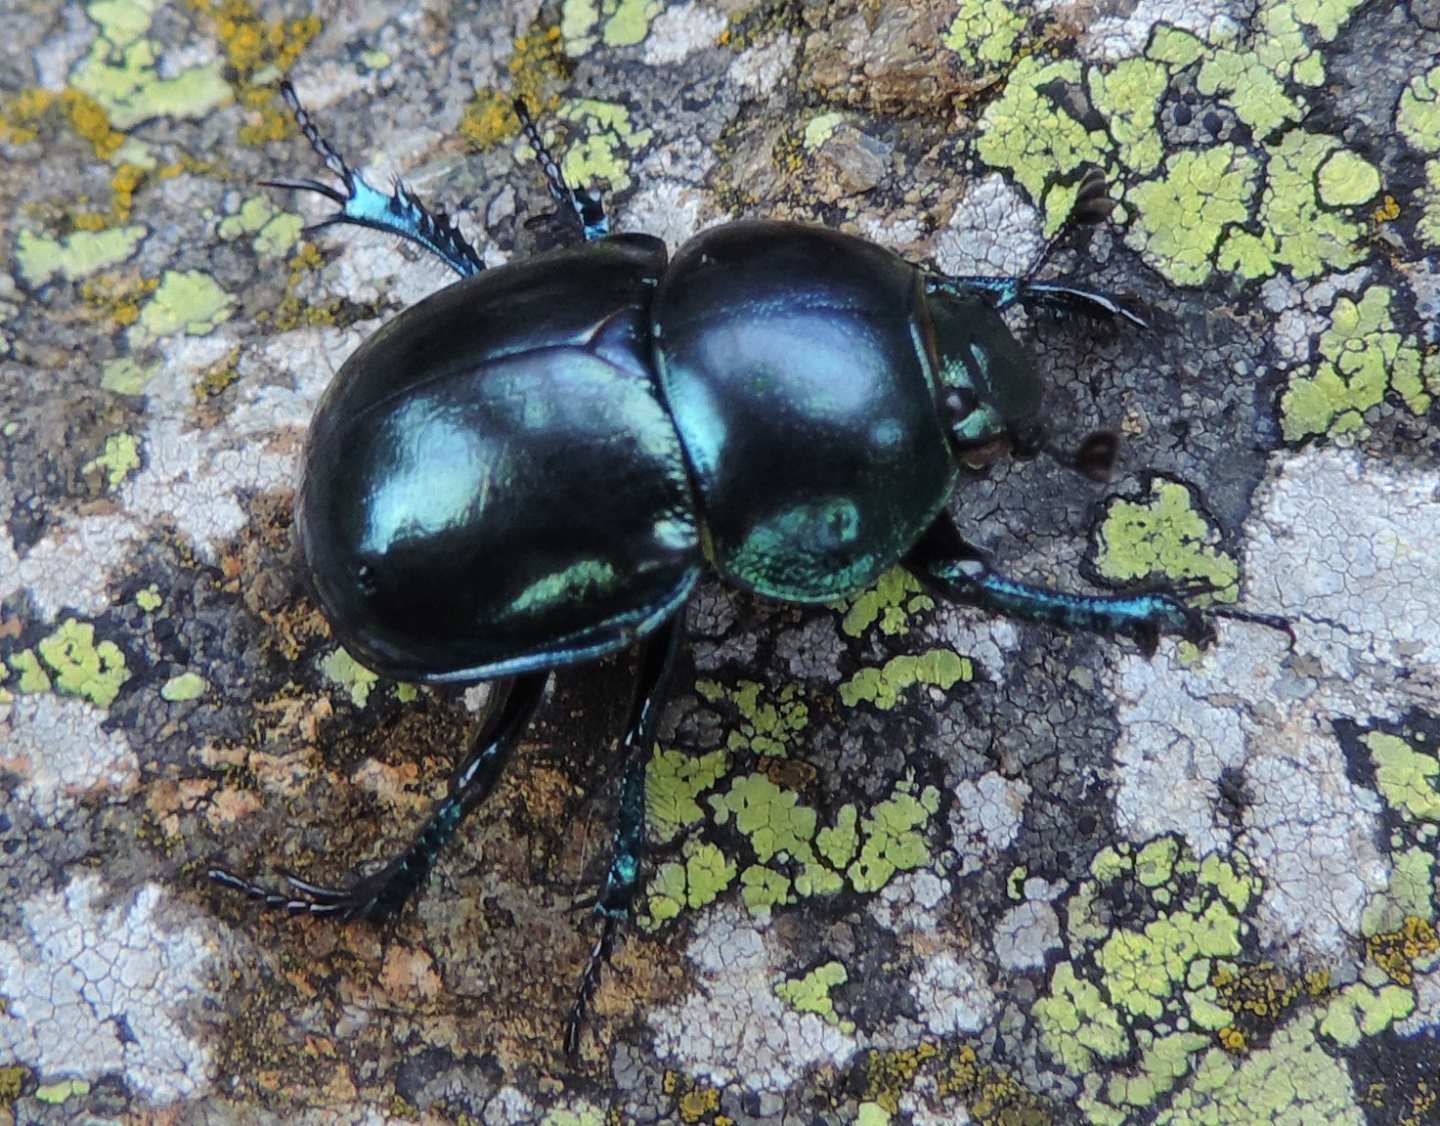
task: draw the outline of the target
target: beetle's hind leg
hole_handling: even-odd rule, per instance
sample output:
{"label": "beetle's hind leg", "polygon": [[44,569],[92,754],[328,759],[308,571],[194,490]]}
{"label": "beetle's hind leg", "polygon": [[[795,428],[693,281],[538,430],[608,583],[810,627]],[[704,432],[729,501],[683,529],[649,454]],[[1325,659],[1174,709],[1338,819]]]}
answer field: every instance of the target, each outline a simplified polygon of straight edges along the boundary
{"label": "beetle's hind leg", "polygon": [[548,674],[541,672],[517,676],[504,703],[476,732],[465,758],[451,777],[448,794],[434,809],[411,845],[379,870],[343,888],[313,884],[285,873],[290,893],[275,892],[218,867],[207,870],[210,880],[252,898],[265,909],[337,918],[342,921],[358,919],[378,920],[394,916],[426,880],[437,857],[465,817],[492,793],[513,750],[537,709]]}
{"label": "beetle's hind leg", "polygon": [[600,922],[600,931],[587,962],[565,1028],[565,1051],[573,1058],[578,1052],[584,1022],[605,964],[609,961],[620,927],[630,919],[640,885],[646,841],[646,770],[654,747],[658,717],[669,694],[675,657],[683,631],[683,609],[645,642],[635,696],[620,747],[623,771],[611,860],[603,886],[594,903],[594,914]]}
{"label": "beetle's hind leg", "polygon": [[574,188],[567,184],[560,166],[546,146],[524,100],[517,97],[512,103],[527,142],[531,146],[556,206],[556,210],[527,219],[526,227],[547,226],[557,228],[564,242],[593,241],[610,234],[610,220],[604,209],[600,193],[594,189]]}
{"label": "beetle's hind leg", "polygon": [[431,212],[399,181],[389,196],[375,188],[349,166],[332,144],[322,135],[287,78],[280,83],[280,91],[303,135],[328,169],[340,180],[344,192],[312,179],[274,179],[261,181],[263,186],[315,192],[339,204],[338,210],[327,218],[306,228],[308,234],[336,224],[351,224],[404,237],[438,256],[462,277],[474,275],[484,269],[484,262],[444,211]]}
{"label": "beetle's hind leg", "polygon": [[904,560],[905,566],[927,587],[948,600],[971,604],[996,613],[1065,628],[1132,638],[1147,657],[1155,652],[1161,634],[1173,634],[1202,647],[1213,641],[1213,627],[1205,615],[1168,594],[1154,593],[1100,596],[1076,594],[1018,582],[993,569],[984,553],[965,542],[949,516],[942,513]]}

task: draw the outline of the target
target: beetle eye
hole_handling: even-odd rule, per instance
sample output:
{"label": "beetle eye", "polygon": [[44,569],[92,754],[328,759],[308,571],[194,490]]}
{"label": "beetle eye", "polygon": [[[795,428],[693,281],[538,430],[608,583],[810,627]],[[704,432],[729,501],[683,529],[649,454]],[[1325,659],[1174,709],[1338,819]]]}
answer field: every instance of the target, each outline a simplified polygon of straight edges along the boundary
{"label": "beetle eye", "polygon": [[972,389],[963,387],[951,387],[946,390],[943,400],[947,423],[952,426],[958,423],[962,423],[980,406],[978,397]]}
{"label": "beetle eye", "polygon": [[374,568],[367,564],[361,563],[354,568],[354,580],[356,588],[364,596],[373,596],[378,590],[377,577]]}

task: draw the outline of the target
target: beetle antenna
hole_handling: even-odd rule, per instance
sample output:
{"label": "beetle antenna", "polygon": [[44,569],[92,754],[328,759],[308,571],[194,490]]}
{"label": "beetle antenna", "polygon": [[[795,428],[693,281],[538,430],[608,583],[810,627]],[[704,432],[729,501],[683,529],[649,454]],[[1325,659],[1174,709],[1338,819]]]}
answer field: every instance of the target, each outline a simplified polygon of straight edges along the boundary
{"label": "beetle antenna", "polygon": [[1120,436],[1115,430],[1103,430],[1092,432],[1070,453],[1051,442],[1043,427],[1033,426],[1012,431],[1011,442],[1014,455],[1021,458],[1042,454],[1064,468],[1074,471],[1094,481],[1103,483],[1111,478],[1119,454]]}
{"label": "beetle antenna", "polygon": [[1057,246],[1076,227],[1096,225],[1106,219],[1115,206],[1115,201],[1107,197],[1107,186],[1103,172],[1095,165],[1086,165],[1077,186],[1075,198],[1065,219],[1047,242],[1021,279],[1023,283],[1030,283],[1046,263]]}
{"label": "beetle antenna", "polygon": [[599,192],[591,189],[574,189],[567,184],[560,166],[545,144],[523,98],[517,96],[512,103],[526,140],[533,150],[557,207],[555,211],[527,220],[527,227],[554,224],[562,226],[573,234],[577,233],[587,242],[609,235],[610,225]]}

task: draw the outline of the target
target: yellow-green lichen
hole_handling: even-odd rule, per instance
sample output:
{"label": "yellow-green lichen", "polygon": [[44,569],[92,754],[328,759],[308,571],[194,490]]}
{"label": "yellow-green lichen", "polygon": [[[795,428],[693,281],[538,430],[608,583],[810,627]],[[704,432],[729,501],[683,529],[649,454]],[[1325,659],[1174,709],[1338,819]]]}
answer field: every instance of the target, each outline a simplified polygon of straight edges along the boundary
{"label": "yellow-green lichen", "polygon": [[875,891],[884,886],[897,872],[917,869],[929,863],[931,857],[924,838],[923,827],[939,806],[939,791],[928,785],[916,795],[912,784],[903,781],[898,783],[892,797],[877,804],[862,821],[863,844],[858,857],[847,869],[847,875],[856,891],[864,892]]}
{"label": "yellow-green lichen", "polygon": [[1047,995],[1036,1002],[1032,1009],[1046,1048],[1069,1071],[1075,1074],[1089,1074],[1097,1065],[1097,1060],[1116,1060],[1128,1054],[1129,1038],[1116,1009],[1108,1003],[1094,984],[1078,976],[1070,963],[1064,962],[1057,966],[1051,978]]}
{"label": "yellow-green lichen", "polygon": [[[1124,1122],[1130,1107],[1152,1105],[1191,1077],[1202,1053],[1238,1021],[1237,1012],[1252,996],[1233,983],[1253,980],[1243,972],[1215,972],[1216,964],[1240,956],[1244,909],[1259,890],[1259,882],[1242,855],[1193,857],[1179,838],[1163,836],[1138,849],[1126,845],[1104,850],[1092,863],[1093,878],[1082,882],[1065,906],[1073,961],[1061,962],[1052,973],[1049,989],[1034,1007],[1045,1048],[1073,1074],[1087,1076],[1102,1068],[1108,1076],[1090,1083],[1084,1105],[1091,1122]],[[1127,897],[1148,896],[1151,918],[1142,928],[1115,928],[1106,904],[1115,891]]]}
{"label": "yellow-green lichen", "polygon": [[670,861],[659,864],[647,890],[647,906],[650,921],[657,925],[677,916],[684,910],[695,910],[713,901],[736,879],[737,867],[717,846],[692,838],[686,840],[682,848],[683,862]]}
{"label": "yellow-green lichen", "polygon": [[1395,121],[1397,129],[1411,146],[1422,153],[1431,154],[1440,152],[1440,64],[1423,75],[1413,78],[1402,93],[1397,107]]}
{"label": "yellow-green lichen", "polygon": [[1361,740],[1369,750],[1376,774],[1377,787],[1388,802],[1410,819],[1426,821],[1440,821],[1440,760],[1434,752],[1418,750],[1399,737],[1381,732],[1371,732]]}
{"label": "yellow-green lichen", "polygon": [[101,386],[105,389],[121,394],[140,394],[157,368],[143,368],[130,357],[123,357],[107,362],[101,369]]}
{"label": "yellow-green lichen", "polygon": [[703,792],[715,784],[728,768],[728,754],[723,750],[715,750],[702,755],[689,755],[679,751],[657,749],[647,766],[646,797],[648,818],[653,832],[660,837],[669,837],[680,829],[700,822],[705,816],[696,799]]}
{"label": "yellow-green lichen", "polygon": [[33,1097],[40,1102],[55,1105],[62,1104],[72,1098],[82,1097],[90,1092],[91,1086],[88,1081],[81,1079],[70,1079],[38,1086],[35,1091]]}
{"label": "yellow-green lichen", "polygon": [[785,875],[765,865],[749,865],[741,874],[742,900],[752,913],[765,917],[773,907],[788,905],[796,901],[790,881]]}
{"label": "yellow-green lichen", "polygon": [[153,295],[141,312],[139,322],[132,330],[132,343],[182,332],[192,335],[205,335],[230,316],[234,299],[209,276],[201,271],[166,271]]}
{"label": "yellow-green lichen", "polygon": [[164,603],[156,586],[152,584],[137,592],[134,599],[135,603],[146,613],[152,613]]}
{"label": "yellow-green lichen", "polygon": [[115,490],[129,474],[140,467],[139,440],[131,434],[118,433],[107,437],[102,453],[82,467],[84,472],[99,471],[104,472],[109,490]]}
{"label": "yellow-green lichen", "polygon": [[327,677],[347,690],[353,705],[362,708],[366,706],[370,694],[378,679],[378,675],[362,666],[343,648],[339,648],[326,656],[320,663],[320,669]]}
{"label": "yellow-green lichen", "polygon": [[1340,149],[1333,152],[1320,167],[1318,175],[1318,192],[1320,200],[1329,207],[1353,207],[1367,203],[1379,193],[1381,187],[1379,174],[1375,167],[1348,150]]}
{"label": "yellow-green lichen", "polygon": [[818,829],[815,840],[816,851],[833,870],[844,870],[855,857],[859,845],[858,812],[854,805],[848,803],[837,812],[835,826]]}
{"label": "yellow-green lichen", "polygon": [[[1008,169],[1034,200],[1044,202],[1046,185],[1058,178],[1070,178],[1085,165],[1110,165],[1110,140],[1103,130],[1087,128],[1060,107],[1044,90],[1052,83],[1078,83],[1083,75],[1080,64],[1072,60],[1047,62],[1030,55],[1016,63],[1003,94],[987,107],[980,122],[981,134],[976,145],[979,156],[992,167]],[[1046,230],[1058,229],[1068,210],[1068,204],[1046,207]]]}
{"label": "yellow-green lichen", "polygon": [[[1440,65],[1413,79],[1401,95],[1395,117],[1396,128],[1409,144],[1418,151],[1433,156],[1440,152]],[[1423,212],[1416,229],[1423,240],[1431,246],[1440,246],[1440,159],[1432,159],[1425,166],[1426,186],[1422,194]]]}
{"label": "yellow-green lichen", "polygon": [[1182,484],[1158,478],[1152,481],[1149,497],[1139,502],[1120,499],[1112,501],[1100,526],[1096,567],[1102,575],[1121,583],[1131,583],[1148,577],[1161,576],[1171,580],[1202,580],[1233,601],[1239,572],[1236,563],[1212,544],[1219,538],[1194,506],[1191,491]]}
{"label": "yellow-green lichen", "polygon": [[[899,781],[890,797],[878,803],[862,817],[850,804],[839,809],[833,827],[821,827],[816,811],[803,803],[795,792],[780,786],[764,774],[755,773],[732,780],[729,790],[708,798],[718,824],[731,823],[746,837],[757,861],[739,873],[745,902],[752,911],[763,912],[776,905],[793,902],[796,897],[832,894],[840,890],[847,879],[856,891],[870,893],[884,886],[896,873],[925,866],[931,859],[924,837],[924,825],[939,807],[939,792],[927,786],[917,794],[911,782]],[[769,865],[771,861],[800,867],[794,879]],[[670,873],[676,887],[679,873]]]}
{"label": "yellow-green lichen", "polygon": [[1191,962],[1199,958],[1234,957],[1240,952],[1238,919],[1222,903],[1212,902],[1200,913],[1172,912],[1146,925],[1143,931],[1118,930],[1096,953],[1096,963],[1107,983],[1108,991],[1119,1007],[1133,1015],[1157,1020],[1176,997]]}
{"label": "yellow-green lichen", "polygon": [[733,816],[736,828],[748,837],[752,848],[761,864],[780,854],[799,859],[813,859],[811,848],[817,825],[816,810],[800,803],[798,794],[778,786],[765,775],[753,773],[734,780],[729,790],[710,799],[717,821],[723,824]]}
{"label": "yellow-green lichen", "polygon": [[632,46],[643,41],[649,30],[650,23],[664,8],[657,0],[565,0],[562,4],[562,19],[561,28],[567,52],[574,58],[589,52],[599,41],[608,47]]}
{"label": "yellow-green lichen", "polygon": [[[1276,144],[1266,145],[1266,184],[1260,200],[1260,235],[1238,230],[1232,231],[1217,258],[1218,265],[1251,279],[1266,276],[1284,266],[1297,278],[1312,278],[1328,270],[1343,270],[1359,261],[1364,253],[1361,243],[1366,232],[1364,215],[1351,217],[1323,208],[1318,195],[1321,169],[1345,151],[1335,138],[1294,129],[1285,133]],[[1362,158],[1347,153],[1339,163],[1352,185],[1365,183],[1373,173],[1378,190],[1378,173],[1361,171]]]}
{"label": "yellow-green lichen", "polygon": [[298,241],[304,222],[298,215],[278,210],[265,196],[253,196],[244,200],[238,212],[224,218],[219,225],[218,232],[221,239],[232,240],[249,237],[256,253],[263,257],[282,258]]}
{"label": "yellow-green lichen", "polygon": [[1145,59],[1136,58],[1123,61],[1108,69],[1094,68],[1089,72],[1089,91],[1096,108],[1106,115],[1111,134],[1119,147],[1119,159],[1134,172],[1148,175],[1158,166],[1163,155],[1162,141],[1156,124],[1156,109],[1170,81],[1169,69],[1163,64]]}
{"label": "yellow-green lichen", "polygon": [[898,702],[905,689],[916,684],[928,685],[947,690],[960,681],[973,678],[973,666],[970,660],[946,649],[934,649],[919,655],[903,655],[893,658],[880,668],[863,668],[839,686],[839,694],[845,705],[852,707],[863,701],[883,710],[892,709]]}
{"label": "yellow-green lichen", "polygon": [[742,721],[727,735],[727,746],[731,751],[778,757],[787,753],[795,737],[805,730],[808,723],[808,707],[800,700],[798,685],[786,684],[776,693],[768,693],[761,684],[742,680],[733,690],[713,681],[703,680],[697,683],[696,690],[701,697],[713,703],[725,703],[738,709]]}
{"label": "yellow-green lichen", "polygon": [[992,3],[988,0],[961,0],[958,11],[942,39],[945,46],[956,53],[967,66],[982,64],[997,66],[1008,64],[1015,55],[1015,46],[1028,21],[1024,13],[1010,6]]}
{"label": "yellow-green lichen", "polygon": [[909,631],[911,615],[933,609],[934,602],[908,570],[898,566],[883,574],[873,586],[854,596],[848,603],[836,603],[836,608],[845,609],[840,628],[850,637],[858,637],[877,622],[881,633],[887,636],[897,636]]}
{"label": "yellow-green lichen", "polygon": [[594,187],[605,184],[611,191],[623,191],[629,187],[628,158],[646,145],[653,136],[653,129],[638,129],[633,126],[628,108],[621,103],[589,99],[575,99],[560,106],[559,117],[573,125],[562,160],[562,169],[568,183]]}
{"label": "yellow-green lichen", "polygon": [[1177,284],[1199,284],[1211,275],[1219,242],[1232,226],[1248,221],[1258,173],[1255,161],[1235,145],[1218,144],[1201,151],[1184,150],[1167,157],[1161,177],[1135,186],[1125,197],[1135,207],[1135,221],[1127,241],[1156,269]]}
{"label": "yellow-green lichen", "polygon": [[223,76],[220,60],[179,68],[162,59],[164,45],[147,37],[154,15],[161,7],[159,0],[93,0],[85,9],[98,31],[85,58],[73,73],[72,83],[102,106],[117,128],[124,130],[155,117],[201,118],[231,99],[231,91]]}
{"label": "yellow-green lichen", "polygon": [[126,667],[123,653],[113,641],[94,642],[94,625],[67,618],[56,630],[37,644],[39,655],[52,672],[56,690],[62,693],[84,697],[101,709],[109,707],[130,675]]}
{"label": "yellow-green lichen", "polygon": [[15,255],[20,275],[32,286],[39,286],[57,278],[74,281],[122,263],[131,257],[148,230],[140,224],[126,227],[92,231],[76,230],[62,239],[53,239],[24,229],[19,232],[16,243]]}
{"label": "yellow-green lichen", "polygon": [[1319,1031],[1344,1047],[1354,1047],[1362,1038],[1375,1036],[1397,1021],[1405,1019],[1414,1009],[1416,1001],[1414,991],[1399,985],[1389,984],[1375,988],[1362,982],[1357,982],[1340,990],[1330,1001],[1319,1024]]}
{"label": "yellow-green lichen", "polygon": [[7,658],[8,664],[18,675],[16,686],[17,690],[25,694],[50,691],[52,686],[51,681],[33,650],[27,649],[13,654]]}
{"label": "yellow-green lichen", "polygon": [[1154,1121],[1165,1126],[1246,1126],[1258,1122],[1295,1124],[1323,1122],[1330,1126],[1361,1126],[1365,1119],[1356,1105],[1352,1083],[1345,1062],[1330,1056],[1315,1038],[1313,1020],[1303,1018],[1278,1028],[1267,1047],[1238,1059],[1216,1047],[1197,1059],[1189,1083],[1171,1097],[1168,1108],[1160,1112]]}
{"label": "yellow-green lichen", "polygon": [[1180,841],[1173,837],[1162,837],[1145,845],[1135,858],[1135,875],[1140,884],[1148,888],[1156,889],[1171,880],[1180,851]]}
{"label": "yellow-green lichen", "polygon": [[1430,395],[1418,389],[1424,384],[1424,362],[1418,341],[1397,331],[1392,313],[1392,291],[1387,286],[1369,286],[1357,301],[1347,296],[1338,297],[1330,313],[1330,324],[1320,335],[1316,345],[1317,359],[1311,375],[1294,378],[1281,398],[1282,431],[1286,440],[1297,441],[1314,434],[1336,434],[1357,431],[1364,426],[1363,413],[1379,404],[1388,390],[1396,389],[1413,409],[1427,409]]}
{"label": "yellow-green lichen", "polygon": [[1427,923],[1434,921],[1437,914],[1433,892],[1436,858],[1431,847],[1416,846],[1396,851],[1391,857],[1391,872],[1387,887],[1372,899],[1362,917],[1361,932],[1368,937],[1404,930],[1416,921]]}
{"label": "yellow-green lichen", "polygon": [[[1321,47],[1349,20],[1358,0],[1327,0],[1297,5],[1289,0],[1268,0],[1243,24],[1215,20],[1201,36],[1163,24],[1156,26],[1143,57],[1093,64],[1028,56],[1014,63],[1003,94],[982,115],[976,151],[990,166],[1009,170],[1033,199],[1044,204],[1047,231],[1061,223],[1069,197],[1056,182],[1072,181],[1081,164],[1094,163],[1112,173],[1117,191],[1135,176],[1146,177],[1123,194],[1134,219],[1127,239],[1154,267],[1178,284],[1202,284],[1218,268],[1247,279],[1265,277],[1284,267],[1300,278],[1351,265],[1363,254],[1364,217],[1343,213],[1366,204],[1381,188],[1377,169],[1333,138],[1300,129],[1310,110],[1306,89],[1326,82]],[[1228,142],[1172,153],[1162,166],[1156,112],[1181,71],[1194,67],[1194,87],[1234,116],[1256,140],[1253,152]],[[1106,119],[1106,132],[1083,124],[1053,91],[1066,87],[1085,89],[1092,107]],[[1431,88],[1421,83],[1404,106],[1413,129],[1427,136],[1436,132],[1424,115]],[[963,42],[970,8],[956,22]],[[1002,21],[987,8],[977,18]]]}
{"label": "yellow-green lichen", "polygon": [[805,148],[813,150],[823,145],[830,137],[836,128],[845,118],[845,114],[838,112],[827,112],[814,115],[806,124],[803,133],[803,143]]}
{"label": "yellow-green lichen", "polygon": [[848,974],[842,962],[832,961],[819,966],[799,979],[782,982],[775,987],[775,994],[791,1008],[799,1012],[812,1012],[820,1016],[829,1024],[848,1034],[853,1033],[856,1027],[852,1021],[839,1017],[835,1010],[833,1000],[830,995],[832,990],[848,981]]}
{"label": "yellow-green lichen", "polygon": [[208,687],[206,680],[195,672],[185,672],[169,679],[161,688],[161,696],[168,702],[182,702],[194,700],[202,696]]}

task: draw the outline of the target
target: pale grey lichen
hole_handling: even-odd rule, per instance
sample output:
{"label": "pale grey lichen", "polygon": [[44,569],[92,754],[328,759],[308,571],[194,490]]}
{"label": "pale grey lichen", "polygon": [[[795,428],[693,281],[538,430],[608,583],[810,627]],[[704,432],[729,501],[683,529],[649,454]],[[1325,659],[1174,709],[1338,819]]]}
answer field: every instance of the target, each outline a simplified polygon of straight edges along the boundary
{"label": "pale grey lichen", "polygon": [[[1221,622],[1219,643],[1195,663],[1183,666],[1174,647],[1165,646],[1153,662],[1134,655],[1117,658],[1113,683],[1121,734],[1115,753],[1117,817],[1126,834],[1138,840],[1178,831],[1199,854],[1239,847],[1254,861],[1265,883],[1257,915],[1266,941],[1280,943],[1293,960],[1315,955],[1331,962],[1351,957],[1364,906],[1390,879],[1390,864],[1377,845],[1381,801],[1376,793],[1349,781],[1335,723],[1399,717],[1417,706],[1433,708],[1440,691],[1440,561],[1430,547],[1440,536],[1440,475],[1426,470],[1402,474],[1347,450],[1310,449],[1286,456],[1257,494],[1244,572],[1257,578],[1245,593],[1248,608],[1285,616],[1297,635],[1293,654],[1283,633],[1247,623]],[[1226,813],[1220,791],[1224,771],[1242,782],[1243,806]]]}
{"label": "pale grey lichen", "polygon": [[655,1035],[655,1051],[660,1058],[696,1077],[720,1085],[741,1080],[753,1090],[783,1091],[799,1081],[810,1067],[822,1062],[842,1068],[859,1046],[858,1040],[812,1012],[797,1012],[785,1006],[776,995],[775,986],[786,978],[767,933],[768,925],[747,914],[737,905],[727,903],[699,919],[686,954],[694,969],[695,991],[678,1004],[655,1009],[647,1017]]}
{"label": "pale grey lichen", "polygon": [[696,51],[716,44],[729,23],[725,14],[701,3],[689,2],[669,6],[652,20],[644,46],[645,60],[648,65],[666,65],[682,61]]}
{"label": "pale grey lichen", "polygon": [[934,261],[941,272],[952,276],[977,275],[1022,276],[1044,246],[1039,212],[1000,173],[992,173],[977,180],[969,186],[963,200],[952,216],[949,225],[936,236],[934,244]]}
{"label": "pale grey lichen", "polygon": [[22,927],[0,944],[0,1056],[18,1060],[46,1079],[66,1076],[93,1079],[116,1074],[151,1103],[161,1105],[200,1094],[208,1085],[211,1068],[210,1050],[191,1032],[183,1009],[207,996],[206,981],[216,949],[213,936],[192,921],[179,925],[177,908],[167,904],[160,886],[147,883],[128,900],[104,907],[105,889],[100,877],[88,873],[72,879],[61,892],[41,892],[21,904]]}
{"label": "pale grey lichen", "polygon": [[139,761],[122,732],[104,729],[106,713],[85,700],[43,692],[16,697],[7,719],[0,716],[0,771],[17,776],[16,796],[42,820],[51,824],[76,807],[81,798],[103,792],[115,800],[125,797],[139,782]]}

